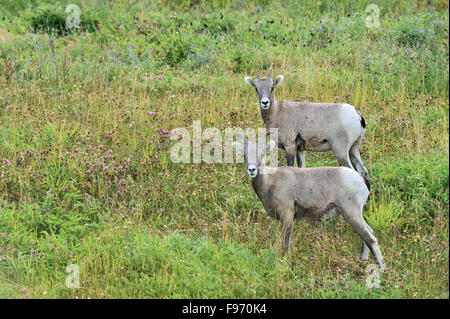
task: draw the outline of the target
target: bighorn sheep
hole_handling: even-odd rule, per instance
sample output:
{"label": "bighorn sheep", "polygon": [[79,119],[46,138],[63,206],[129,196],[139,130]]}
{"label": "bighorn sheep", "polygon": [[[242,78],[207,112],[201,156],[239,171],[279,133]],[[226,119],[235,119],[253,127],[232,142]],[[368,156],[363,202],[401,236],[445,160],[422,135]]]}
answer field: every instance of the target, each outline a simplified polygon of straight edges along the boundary
{"label": "bighorn sheep", "polygon": [[283,253],[289,253],[292,229],[295,218],[309,218],[325,220],[340,214],[347,220],[363,241],[361,260],[368,260],[369,248],[375,256],[381,270],[385,270],[383,258],[373,231],[363,218],[362,211],[369,195],[370,184],[367,179],[356,172],[346,167],[333,167],[299,168],[286,166],[274,168],[266,167],[263,161],[264,155],[271,150],[276,143],[271,139],[266,148],[265,140],[260,138],[258,142],[249,141],[241,134],[236,133],[242,137],[244,143],[233,142],[233,146],[244,158],[247,165],[247,171],[252,180],[253,188],[269,216],[280,220],[282,224],[281,238],[283,246]]}
{"label": "bighorn sheep", "polygon": [[368,173],[366,168],[360,157],[359,148],[366,129],[365,119],[354,107],[348,104],[326,103],[313,103],[297,100],[277,101],[274,94],[274,88],[282,82],[284,76],[280,75],[271,80],[271,71],[267,78],[260,78],[256,71],[257,81],[245,76],[246,83],[254,87],[259,97],[262,117],[267,128],[278,128],[278,146],[286,151],[287,166],[294,166],[296,157],[298,167],[305,167],[305,150],[317,152],[332,150],[337,158],[339,165],[355,169],[364,176]]}

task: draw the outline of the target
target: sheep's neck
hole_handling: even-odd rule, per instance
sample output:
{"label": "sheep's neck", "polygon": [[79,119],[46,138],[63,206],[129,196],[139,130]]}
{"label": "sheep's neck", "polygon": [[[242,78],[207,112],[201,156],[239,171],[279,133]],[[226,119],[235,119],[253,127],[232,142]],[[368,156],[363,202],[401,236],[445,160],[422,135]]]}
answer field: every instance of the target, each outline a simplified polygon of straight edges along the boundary
{"label": "sheep's neck", "polygon": [[261,200],[264,191],[267,180],[267,174],[262,174],[260,173],[262,169],[265,169],[262,167],[258,167],[258,175],[252,179],[252,186],[255,192]]}

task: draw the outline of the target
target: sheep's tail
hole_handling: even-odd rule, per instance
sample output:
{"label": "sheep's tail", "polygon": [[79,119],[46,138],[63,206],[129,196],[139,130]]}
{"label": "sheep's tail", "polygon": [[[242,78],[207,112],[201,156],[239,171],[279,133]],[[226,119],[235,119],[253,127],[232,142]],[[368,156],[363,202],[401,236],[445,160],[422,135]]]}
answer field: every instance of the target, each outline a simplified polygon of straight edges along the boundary
{"label": "sheep's tail", "polygon": [[360,123],[362,128],[365,129],[366,129],[366,121],[365,119],[359,111],[357,111],[360,116]]}

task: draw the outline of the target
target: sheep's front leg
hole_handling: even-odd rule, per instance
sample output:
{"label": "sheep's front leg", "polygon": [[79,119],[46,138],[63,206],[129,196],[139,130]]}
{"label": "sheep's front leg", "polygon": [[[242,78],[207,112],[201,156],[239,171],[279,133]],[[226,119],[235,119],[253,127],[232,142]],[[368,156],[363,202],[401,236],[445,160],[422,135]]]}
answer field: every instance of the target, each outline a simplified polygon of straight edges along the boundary
{"label": "sheep's front leg", "polygon": [[297,151],[297,163],[298,167],[300,167],[305,168],[306,166],[305,151]]}
{"label": "sheep's front leg", "polygon": [[293,144],[285,146],[286,157],[288,166],[294,166],[296,156],[297,148],[295,144]]}
{"label": "sheep's front leg", "polygon": [[282,228],[281,237],[283,248],[283,255],[288,254],[290,251],[290,243],[293,226],[295,212],[294,211],[294,207],[285,207],[280,215],[280,219],[282,224]]}

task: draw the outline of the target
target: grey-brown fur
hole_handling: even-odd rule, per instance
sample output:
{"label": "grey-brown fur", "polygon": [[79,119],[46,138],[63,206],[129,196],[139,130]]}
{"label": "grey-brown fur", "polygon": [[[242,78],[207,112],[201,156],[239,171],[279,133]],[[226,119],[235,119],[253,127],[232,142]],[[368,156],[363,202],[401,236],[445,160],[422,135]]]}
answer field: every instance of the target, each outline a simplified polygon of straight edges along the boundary
{"label": "grey-brown fur", "polygon": [[356,170],[363,175],[367,175],[367,170],[360,157],[359,148],[365,132],[365,121],[361,114],[352,106],[348,104],[324,103],[314,103],[297,100],[276,101],[274,89],[284,78],[279,76],[272,80],[270,75],[266,78],[257,77],[255,81],[246,76],[245,81],[256,89],[260,102],[261,116],[267,128],[278,128],[278,144],[281,149],[285,150],[288,166],[293,166],[296,160],[299,167],[305,167],[305,151],[326,151],[331,149],[336,156],[340,166],[345,166]]}
{"label": "grey-brown fur", "polygon": [[[341,167],[298,168],[289,166],[274,168],[264,167],[263,158],[267,150],[261,142],[257,143],[248,141],[243,137],[245,144],[234,143],[235,148],[245,157],[249,174],[252,178],[252,184],[253,188],[269,216],[280,220],[282,224],[282,232],[281,236],[284,253],[288,253],[290,249],[290,241],[294,220],[298,218],[308,218],[326,220],[340,213],[344,217],[363,240],[363,249],[361,255],[361,260],[368,260],[369,248],[373,252],[381,269],[385,269],[382,256],[376,239],[373,235],[373,231],[363,219],[362,211],[369,194],[369,190],[364,177],[349,168]],[[253,166],[257,168],[256,175],[253,170]],[[271,149],[276,143],[270,143]]]}

